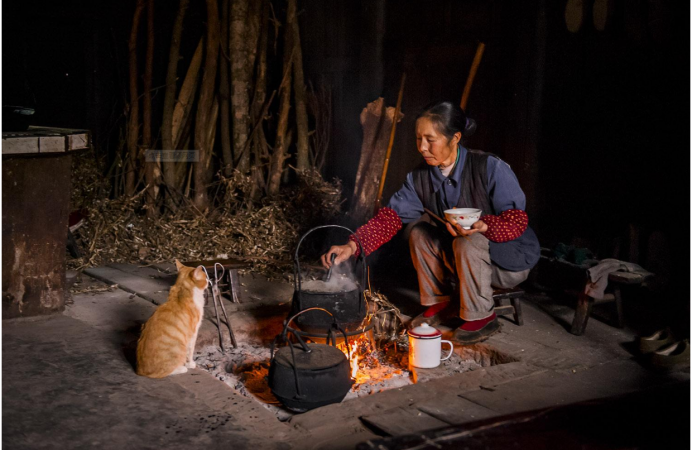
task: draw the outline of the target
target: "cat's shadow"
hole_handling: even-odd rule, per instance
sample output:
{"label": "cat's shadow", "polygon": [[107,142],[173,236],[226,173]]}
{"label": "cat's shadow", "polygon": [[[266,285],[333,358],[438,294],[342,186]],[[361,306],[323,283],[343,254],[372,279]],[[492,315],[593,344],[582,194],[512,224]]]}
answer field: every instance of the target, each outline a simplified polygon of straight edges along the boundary
{"label": "cat's shadow", "polygon": [[141,333],[142,326],[144,325],[145,321],[137,321],[132,326],[121,332],[121,350],[124,358],[131,366],[134,372],[136,371],[137,365],[137,343]]}

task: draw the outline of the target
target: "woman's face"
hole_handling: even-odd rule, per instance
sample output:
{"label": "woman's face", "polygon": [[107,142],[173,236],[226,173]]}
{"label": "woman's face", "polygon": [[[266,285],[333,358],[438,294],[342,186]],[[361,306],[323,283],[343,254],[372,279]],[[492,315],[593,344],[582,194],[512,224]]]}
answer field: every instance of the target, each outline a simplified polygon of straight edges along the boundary
{"label": "woman's face", "polygon": [[420,117],[416,123],[416,130],[417,146],[418,150],[424,158],[427,164],[434,166],[442,166],[447,167],[455,162],[457,155],[457,145],[461,137],[461,133],[456,133],[450,140],[446,136],[439,132],[430,119],[426,117]]}

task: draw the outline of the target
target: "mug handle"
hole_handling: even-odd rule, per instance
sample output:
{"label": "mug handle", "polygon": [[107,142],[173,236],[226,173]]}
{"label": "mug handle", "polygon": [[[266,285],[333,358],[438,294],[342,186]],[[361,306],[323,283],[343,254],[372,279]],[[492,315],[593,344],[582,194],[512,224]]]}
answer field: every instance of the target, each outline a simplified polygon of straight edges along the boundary
{"label": "mug handle", "polygon": [[445,358],[441,358],[441,362],[450,358],[454,350],[453,342],[445,340],[441,340],[441,344],[446,343],[450,345],[450,350],[448,354]]}

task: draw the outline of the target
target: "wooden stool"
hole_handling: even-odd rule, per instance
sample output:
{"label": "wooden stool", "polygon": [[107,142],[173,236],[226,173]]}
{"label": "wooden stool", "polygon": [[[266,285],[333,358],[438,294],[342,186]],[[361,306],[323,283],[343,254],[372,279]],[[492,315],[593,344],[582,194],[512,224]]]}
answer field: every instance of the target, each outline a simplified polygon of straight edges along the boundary
{"label": "wooden stool", "polygon": [[239,295],[240,289],[240,285],[238,277],[238,270],[251,267],[250,263],[235,259],[217,259],[213,260],[193,261],[181,263],[186,266],[193,267],[204,266],[210,277],[214,278],[214,267],[217,263],[222,265],[225,271],[225,275],[228,279],[229,293],[231,300],[235,303],[240,303]]}
{"label": "wooden stool", "polygon": [[605,293],[604,298],[598,300],[593,298],[582,292],[578,293],[578,301],[575,314],[570,332],[575,335],[583,335],[594,304],[615,301],[615,318],[614,322],[616,327],[623,328],[624,324],[622,300],[620,287],[623,285],[640,285],[654,274],[648,273],[613,272],[609,274],[609,283],[606,289],[611,292]]}
{"label": "wooden stool", "polygon": [[[513,314],[515,322],[521,327],[523,324],[523,320],[520,299],[524,296],[525,292],[523,289],[516,287],[515,288],[503,289],[495,289],[493,293],[493,298],[495,306],[493,311],[498,315],[506,315]],[[504,299],[508,299],[510,304],[506,305],[502,304]]]}

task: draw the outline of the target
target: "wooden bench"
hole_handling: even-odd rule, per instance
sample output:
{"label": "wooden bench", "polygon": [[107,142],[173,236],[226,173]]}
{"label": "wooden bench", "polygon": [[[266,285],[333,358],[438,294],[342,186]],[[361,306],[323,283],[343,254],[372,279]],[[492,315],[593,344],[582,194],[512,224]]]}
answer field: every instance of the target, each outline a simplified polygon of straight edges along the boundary
{"label": "wooden bench", "polygon": [[609,302],[615,302],[615,314],[614,325],[619,328],[623,328],[624,324],[623,309],[621,291],[621,285],[641,285],[654,274],[649,273],[613,272],[609,274],[609,283],[604,298],[598,300],[591,297],[584,293],[584,291],[577,293],[578,301],[575,314],[570,332],[575,335],[583,335],[594,304]]}
{"label": "wooden bench", "polygon": [[[507,289],[495,289],[493,293],[493,298],[495,306],[494,311],[497,316],[504,315],[508,315],[512,314],[517,325],[522,327],[523,323],[522,311],[520,303],[520,299],[524,296],[525,291],[518,287]],[[509,300],[509,304],[503,305],[503,300]]]}
{"label": "wooden bench", "polygon": [[240,303],[239,295],[240,289],[240,285],[238,277],[238,270],[250,268],[251,264],[247,262],[236,259],[215,259],[213,260],[191,261],[183,262],[182,264],[189,267],[196,267],[201,266],[205,267],[210,278],[214,279],[214,267],[217,263],[222,265],[225,271],[223,278],[228,279],[228,294],[233,303]]}

